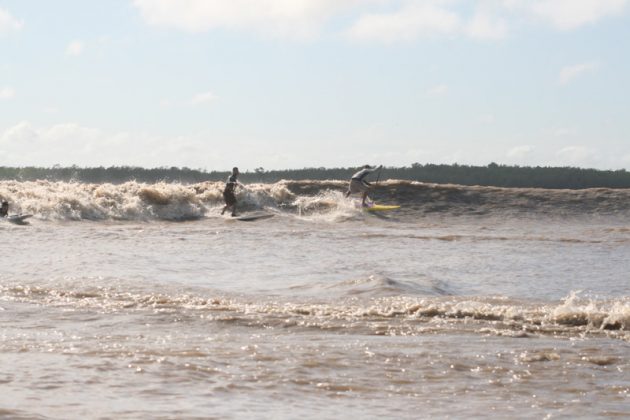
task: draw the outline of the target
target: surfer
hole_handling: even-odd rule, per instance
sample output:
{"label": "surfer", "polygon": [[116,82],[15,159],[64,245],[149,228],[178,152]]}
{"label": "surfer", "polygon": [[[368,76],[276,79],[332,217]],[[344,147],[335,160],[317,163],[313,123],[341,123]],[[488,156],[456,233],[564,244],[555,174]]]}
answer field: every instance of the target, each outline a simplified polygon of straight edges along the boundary
{"label": "surfer", "polygon": [[367,207],[366,202],[368,191],[372,185],[364,179],[371,173],[377,170],[382,168],[382,165],[376,167],[371,167],[368,165],[364,165],[362,169],[354,174],[351,178],[348,190],[345,195],[347,198],[351,194],[355,194],[362,193],[362,206]]}
{"label": "surfer", "polygon": [[0,212],[0,217],[6,217],[8,216],[9,208],[9,203],[5,200],[3,200],[1,205]]}
{"label": "surfer", "polygon": [[244,188],[244,185],[237,180],[239,173],[238,167],[234,167],[231,174],[228,178],[224,189],[223,194],[225,205],[221,213],[222,216],[228,208],[232,207],[232,211],[231,215],[232,217],[236,216],[236,204],[237,202],[235,194],[235,190],[237,186]]}

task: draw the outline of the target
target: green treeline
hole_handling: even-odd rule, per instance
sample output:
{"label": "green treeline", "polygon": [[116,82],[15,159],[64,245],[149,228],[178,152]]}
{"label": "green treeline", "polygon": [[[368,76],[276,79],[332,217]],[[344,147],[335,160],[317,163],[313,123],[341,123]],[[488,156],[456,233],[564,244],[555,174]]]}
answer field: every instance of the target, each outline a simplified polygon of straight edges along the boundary
{"label": "green treeline", "polygon": [[[630,173],[625,170],[608,171],[570,167],[526,167],[499,165],[494,163],[485,166],[420,164],[415,163],[408,167],[384,167],[381,173],[372,174],[370,180],[400,179],[436,183],[444,183],[506,187],[523,187],[576,189],[600,187],[615,188],[630,188]],[[0,167],[0,180],[34,181],[39,180],[98,183],[121,183],[133,180],[138,182],[153,183],[162,181],[167,182],[194,183],[206,181],[223,181],[228,176],[228,172],[173,167],[147,168],[125,166],[85,168],[75,166],[69,167],[54,166],[50,168],[36,167]],[[323,180],[327,179],[346,180],[359,168],[310,168],[287,170],[267,170],[258,168],[253,171],[242,172],[240,179],[244,182],[259,182],[272,183],[282,179],[293,180]]]}

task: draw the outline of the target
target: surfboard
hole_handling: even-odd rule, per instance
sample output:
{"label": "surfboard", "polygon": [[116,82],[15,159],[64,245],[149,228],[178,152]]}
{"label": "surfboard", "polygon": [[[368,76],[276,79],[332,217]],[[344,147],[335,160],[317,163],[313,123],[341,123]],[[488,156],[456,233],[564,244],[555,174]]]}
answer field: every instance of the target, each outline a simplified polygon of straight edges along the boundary
{"label": "surfboard", "polygon": [[253,214],[248,214],[241,216],[235,218],[235,220],[244,221],[253,221],[270,218],[274,216],[274,214],[272,213],[251,213]]}
{"label": "surfboard", "polygon": [[400,209],[402,207],[399,205],[384,205],[374,204],[374,205],[367,207],[362,208],[366,211],[373,212],[375,212],[388,211]]}
{"label": "surfboard", "polygon": [[24,220],[33,216],[30,214],[20,214],[18,215],[12,215],[8,216],[3,220],[16,224],[25,224]]}

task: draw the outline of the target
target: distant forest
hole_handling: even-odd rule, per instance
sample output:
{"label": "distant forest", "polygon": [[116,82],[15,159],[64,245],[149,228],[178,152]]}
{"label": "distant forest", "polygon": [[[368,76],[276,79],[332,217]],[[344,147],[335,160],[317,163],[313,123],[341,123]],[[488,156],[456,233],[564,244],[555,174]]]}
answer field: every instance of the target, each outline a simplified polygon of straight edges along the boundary
{"label": "distant forest", "polygon": [[[415,163],[408,167],[386,167],[370,176],[371,181],[390,179],[412,180],[433,183],[444,183],[506,187],[520,187],[578,189],[599,187],[616,188],[630,188],[630,173],[624,169],[613,171],[608,171],[570,167],[525,167],[501,165],[494,163],[485,166],[421,164]],[[0,180],[10,180],[27,181],[41,180],[96,183],[121,183],[133,180],[146,183],[165,182],[196,183],[206,181],[224,181],[229,173],[224,171],[208,171],[196,169],[171,167],[147,168],[123,166],[84,168],[75,166],[69,167],[54,166],[50,168],[36,167],[0,167]],[[323,180],[328,179],[347,180],[359,168],[310,168],[286,170],[266,170],[262,167],[254,170],[241,173],[240,180],[245,183],[250,182],[272,183],[282,179],[293,180]]]}

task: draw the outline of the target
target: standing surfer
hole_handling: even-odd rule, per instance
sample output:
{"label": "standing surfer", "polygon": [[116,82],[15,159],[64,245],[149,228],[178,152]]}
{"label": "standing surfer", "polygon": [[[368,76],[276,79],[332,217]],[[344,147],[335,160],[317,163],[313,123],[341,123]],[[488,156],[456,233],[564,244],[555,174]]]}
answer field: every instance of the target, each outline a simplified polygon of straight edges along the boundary
{"label": "standing surfer", "polygon": [[362,193],[362,206],[367,208],[366,202],[368,190],[371,188],[371,184],[365,180],[366,177],[377,170],[382,168],[382,165],[376,167],[371,167],[368,165],[364,165],[362,169],[354,174],[351,178],[348,190],[346,193],[346,198],[351,194],[355,194]]}
{"label": "standing surfer", "polygon": [[232,217],[236,216],[236,204],[237,202],[235,194],[235,190],[237,186],[244,188],[244,185],[237,180],[239,173],[238,167],[234,167],[231,174],[228,178],[224,189],[223,194],[225,205],[221,213],[222,216],[228,208],[232,207],[232,211],[231,215]]}
{"label": "standing surfer", "polygon": [[0,217],[6,217],[8,216],[9,208],[9,203],[5,200],[3,200],[1,205],[0,212]]}

